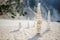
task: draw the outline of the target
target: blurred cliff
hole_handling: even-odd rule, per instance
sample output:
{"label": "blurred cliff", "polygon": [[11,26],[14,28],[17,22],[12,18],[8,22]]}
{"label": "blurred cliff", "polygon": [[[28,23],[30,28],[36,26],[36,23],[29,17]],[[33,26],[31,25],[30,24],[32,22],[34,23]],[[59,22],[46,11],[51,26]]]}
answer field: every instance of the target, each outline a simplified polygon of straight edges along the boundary
{"label": "blurred cliff", "polygon": [[[2,12],[3,14],[7,13],[9,20],[12,16],[12,18],[20,19],[20,17],[23,19],[28,19],[28,18],[32,20],[33,18],[35,21],[36,17],[36,11],[37,5],[40,1],[41,5],[42,15],[43,19],[47,20],[48,14],[48,10],[50,10],[51,14],[51,21],[60,21],[60,7],[59,9],[60,5],[59,6],[60,1],[58,0],[1,0],[0,3],[0,5],[5,5],[5,9],[7,5],[8,7],[6,8],[10,11],[7,12],[3,7],[4,11]],[[0,6],[0,11],[2,10]],[[2,13],[0,13],[0,14],[1,14]]]}

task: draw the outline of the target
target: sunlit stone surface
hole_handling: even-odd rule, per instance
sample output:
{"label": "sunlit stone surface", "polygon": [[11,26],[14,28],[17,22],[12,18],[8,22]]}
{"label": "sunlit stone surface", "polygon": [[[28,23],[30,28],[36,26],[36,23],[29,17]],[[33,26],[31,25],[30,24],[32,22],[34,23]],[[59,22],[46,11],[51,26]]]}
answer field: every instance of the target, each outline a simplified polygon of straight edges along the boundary
{"label": "sunlit stone surface", "polygon": [[[49,25],[46,24],[49,24],[45,21],[43,21],[42,25],[40,26],[42,26],[41,31],[42,35],[41,33],[42,36],[41,37],[36,35],[36,23],[37,22],[33,21],[28,20],[30,21],[23,20],[25,21],[19,20],[15,21],[17,20],[12,21],[14,20],[0,20],[0,40],[60,40],[60,23],[54,22],[49,22],[51,23]],[[28,25],[28,23],[29,23],[29,24]],[[13,24],[13,25],[12,26],[12,24]],[[48,27],[47,28],[47,26],[48,26]],[[49,29],[51,30],[48,30]]]}

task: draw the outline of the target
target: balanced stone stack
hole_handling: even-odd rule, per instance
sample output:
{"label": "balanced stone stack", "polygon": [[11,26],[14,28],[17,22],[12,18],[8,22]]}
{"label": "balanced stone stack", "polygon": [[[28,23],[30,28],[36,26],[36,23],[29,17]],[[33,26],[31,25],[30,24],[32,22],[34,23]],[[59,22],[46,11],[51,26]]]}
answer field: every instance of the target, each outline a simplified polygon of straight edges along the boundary
{"label": "balanced stone stack", "polygon": [[40,31],[41,27],[42,21],[41,9],[40,5],[42,4],[38,3],[37,10],[37,34],[40,34],[41,29]]}

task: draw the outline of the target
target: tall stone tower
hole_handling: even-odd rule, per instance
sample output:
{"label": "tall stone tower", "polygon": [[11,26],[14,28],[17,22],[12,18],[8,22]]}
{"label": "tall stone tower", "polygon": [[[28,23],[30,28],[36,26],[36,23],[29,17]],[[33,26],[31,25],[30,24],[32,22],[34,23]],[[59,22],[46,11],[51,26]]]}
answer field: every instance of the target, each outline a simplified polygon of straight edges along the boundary
{"label": "tall stone tower", "polygon": [[41,9],[41,3],[38,3],[37,10],[37,34],[40,34],[41,28],[42,20]]}
{"label": "tall stone tower", "polygon": [[48,10],[48,22],[52,21],[51,20],[50,15],[50,10]]}

